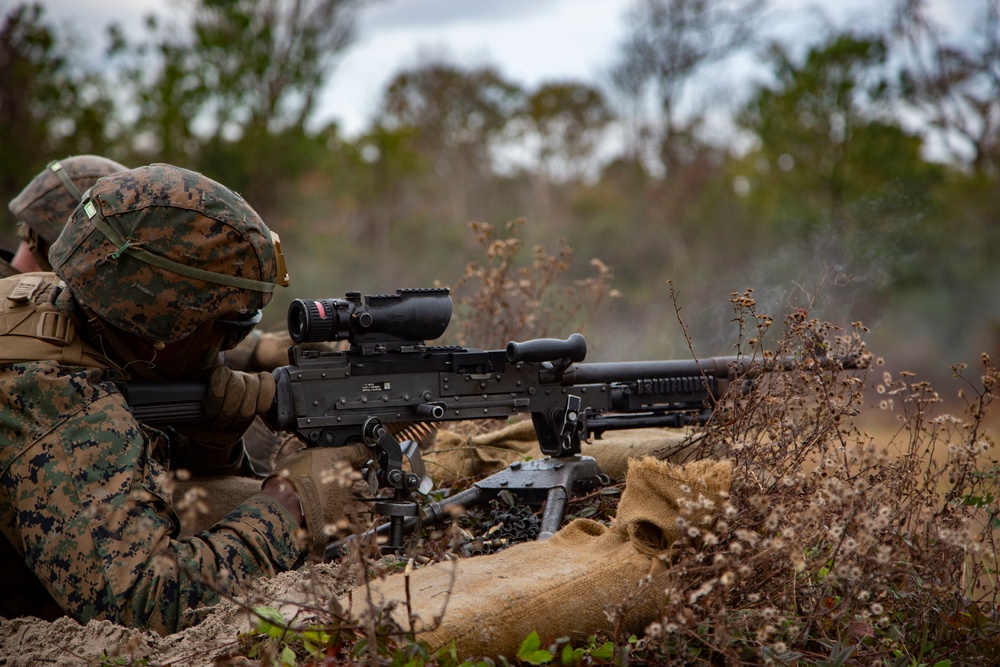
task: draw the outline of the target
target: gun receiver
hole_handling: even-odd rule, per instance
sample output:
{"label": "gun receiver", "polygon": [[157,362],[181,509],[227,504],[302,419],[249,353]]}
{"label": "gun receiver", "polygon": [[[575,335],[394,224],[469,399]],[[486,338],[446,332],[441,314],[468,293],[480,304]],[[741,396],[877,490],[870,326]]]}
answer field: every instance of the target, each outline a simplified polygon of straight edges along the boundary
{"label": "gun receiver", "polygon": [[574,363],[585,355],[585,339],[578,333],[565,340],[546,339],[510,344],[506,350],[483,350],[453,347],[429,347],[372,355],[353,352],[320,352],[291,347],[290,365],[274,370],[277,387],[275,409],[269,420],[276,429],[293,432],[310,445],[341,446],[356,441],[373,418],[383,423],[496,419],[532,415],[543,453],[553,456],[569,456],[580,452],[580,441],[610,429],[646,426],[678,426],[709,418],[712,408],[711,400],[721,395],[734,375],[726,360],[710,359],[697,364],[682,362],[630,362],[587,365]]}

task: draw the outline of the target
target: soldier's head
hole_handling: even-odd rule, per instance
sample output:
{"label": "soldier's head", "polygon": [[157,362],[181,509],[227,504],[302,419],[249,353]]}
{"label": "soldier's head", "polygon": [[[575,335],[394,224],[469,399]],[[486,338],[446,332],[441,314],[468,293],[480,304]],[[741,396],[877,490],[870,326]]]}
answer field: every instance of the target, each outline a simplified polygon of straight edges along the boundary
{"label": "soldier's head", "polygon": [[21,243],[11,264],[20,271],[51,270],[47,257],[49,248],[61,232],[69,217],[82,199],[82,194],[102,177],[127,170],[125,166],[106,158],[93,155],[78,155],[49,163],[8,205],[18,222],[18,233]]}
{"label": "soldier's head", "polygon": [[199,173],[169,165],[155,164],[106,176],[89,189],[50,251],[49,258],[56,274],[66,283],[89,318],[83,333],[107,355],[122,360],[143,376],[158,378],[186,378],[217,362],[219,351],[232,348],[254,328],[276,285],[289,283],[278,239],[238,194]]}

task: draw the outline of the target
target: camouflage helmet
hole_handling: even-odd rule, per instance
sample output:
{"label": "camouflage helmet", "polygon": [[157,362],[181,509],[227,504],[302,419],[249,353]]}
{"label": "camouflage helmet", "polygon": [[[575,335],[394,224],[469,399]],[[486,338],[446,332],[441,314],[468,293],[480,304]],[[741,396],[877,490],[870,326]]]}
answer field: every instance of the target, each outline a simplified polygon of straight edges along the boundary
{"label": "camouflage helmet", "polygon": [[96,183],[86,194],[48,254],[55,273],[65,281],[77,299],[109,323],[129,333],[165,343],[180,341],[206,322],[216,318],[253,316],[270,301],[275,284],[288,285],[278,237],[268,230],[256,212],[238,194],[199,173],[166,164],[155,164],[107,176]]}
{"label": "camouflage helmet", "polygon": [[91,187],[100,177],[127,170],[125,166],[106,158],[93,155],[80,155],[53,161],[26,186],[9,204],[9,208],[18,221],[23,223],[47,245],[51,245],[60,234],[68,218],[82,199],[82,193]]}

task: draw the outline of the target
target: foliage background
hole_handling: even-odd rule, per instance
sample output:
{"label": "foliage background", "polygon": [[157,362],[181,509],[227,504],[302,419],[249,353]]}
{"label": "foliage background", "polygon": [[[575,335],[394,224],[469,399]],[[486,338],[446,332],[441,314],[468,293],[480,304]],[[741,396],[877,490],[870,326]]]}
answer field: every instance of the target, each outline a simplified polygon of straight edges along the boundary
{"label": "foliage background", "polygon": [[[267,325],[280,326],[291,298],[390,292],[396,288],[459,284],[481,240],[467,224],[485,221],[505,237],[507,220],[526,219],[515,227],[523,261],[531,263],[535,243],[565,262],[560,281],[594,279],[593,257],[601,259],[620,295],[544,334],[563,336],[586,325],[591,360],[689,355],[670,305],[668,280],[678,290],[685,323],[700,355],[728,354],[735,329],[727,296],[753,286],[760,310],[777,314],[797,307],[830,322],[864,321],[873,331],[871,345],[891,365],[939,380],[951,364],[1000,353],[1000,279],[992,264],[1000,246],[997,217],[1000,206],[1000,24],[996,0],[973,0],[980,18],[973,34],[952,38],[930,19],[923,0],[896,0],[891,21],[829,28],[795,44],[766,39],[760,29],[771,8],[766,0],[636,0],[626,18],[627,34],[602,80],[559,80],[526,88],[495,67],[428,56],[401,70],[383,91],[381,106],[360,135],[346,138],[336,124],[316,125],[319,92],[353,43],[361,0],[187,0],[169,21],[149,19],[144,34],[127,34],[115,24],[81,34],[56,27],[41,4],[4,4],[0,32],[0,198],[9,200],[51,159],[84,152],[102,154],[133,166],[161,160],[197,170],[238,190],[282,236],[294,283],[265,313]],[[728,100],[691,92],[740,57],[763,63],[770,76],[751,84],[750,100],[728,118],[735,132],[720,138],[709,122]],[[98,62],[77,57],[85,41],[101,41]],[[0,232],[13,245],[14,221],[8,213]],[[502,345],[504,341],[469,340],[475,346]]]}

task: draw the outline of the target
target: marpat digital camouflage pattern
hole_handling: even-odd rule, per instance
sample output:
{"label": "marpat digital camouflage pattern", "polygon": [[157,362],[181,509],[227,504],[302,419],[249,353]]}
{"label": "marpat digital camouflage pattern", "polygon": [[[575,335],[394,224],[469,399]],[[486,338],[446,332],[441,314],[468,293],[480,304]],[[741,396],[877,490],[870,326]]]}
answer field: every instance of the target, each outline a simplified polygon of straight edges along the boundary
{"label": "marpat digital camouflage pattern", "polygon": [[[78,299],[109,322],[130,333],[167,343],[182,339],[207,320],[217,317],[248,315],[266,306],[278,276],[278,260],[270,232],[256,213],[238,194],[199,173],[168,165],[156,164],[111,175],[100,180],[89,192],[86,200],[75,210],[65,230],[53,244],[48,255],[55,273],[68,284]],[[142,252],[198,270],[264,283],[256,288],[223,285],[150,264]],[[103,220],[122,241],[120,246],[95,226]]]}
{"label": "marpat digital camouflage pattern", "polygon": [[[102,371],[42,362],[0,365],[0,508],[1,550],[14,548],[59,606],[79,622],[102,619],[168,634],[193,624],[199,619],[184,612],[220,602],[214,586],[231,595],[252,578],[270,576],[293,567],[301,555],[293,540],[298,523],[269,495],[259,494],[239,506],[210,530],[183,540],[176,539],[180,526],[163,485],[171,434],[138,424],[113,384],[101,382]],[[0,572],[0,590],[15,589],[3,580],[16,572]]]}
{"label": "marpat digital camouflage pattern", "polygon": [[[105,382],[104,369],[40,359],[36,361],[3,359],[4,337],[18,335],[19,310],[37,311],[46,303],[72,319],[78,332],[85,321],[80,301],[122,329],[169,343],[222,314],[254,312],[268,302],[280,267],[270,232],[254,211],[238,195],[202,175],[163,164],[109,175],[96,184],[52,249],[53,264],[68,287],[59,286],[54,275],[26,295],[23,275],[0,280],[0,298],[10,303],[0,321],[0,553],[0,563],[20,566],[0,570],[0,611],[24,615],[33,609],[18,609],[13,594],[27,589],[5,577],[31,577],[30,584],[40,583],[60,608],[82,622],[98,618],[166,633],[194,624],[199,617],[188,612],[220,601],[220,592],[233,595],[249,580],[292,568],[302,556],[294,538],[299,528],[293,516],[269,495],[257,494],[208,530],[189,538],[177,539],[180,526],[169,501],[167,473],[172,455],[191,441],[172,429],[157,430],[137,422],[113,382]],[[101,215],[83,213],[89,201]],[[194,267],[199,278],[183,275]]]}
{"label": "marpat digital camouflage pattern", "polygon": [[[35,231],[44,242],[51,245],[59,235],[69,218],[81,200],[82,194],[104,176],[128,170],[124,165],[104,157],[92,155],[79,155],[52,162],[29,183],[9,204],[10,212],[19,220]],[[64,181],[69,178],[69,185]]]}

